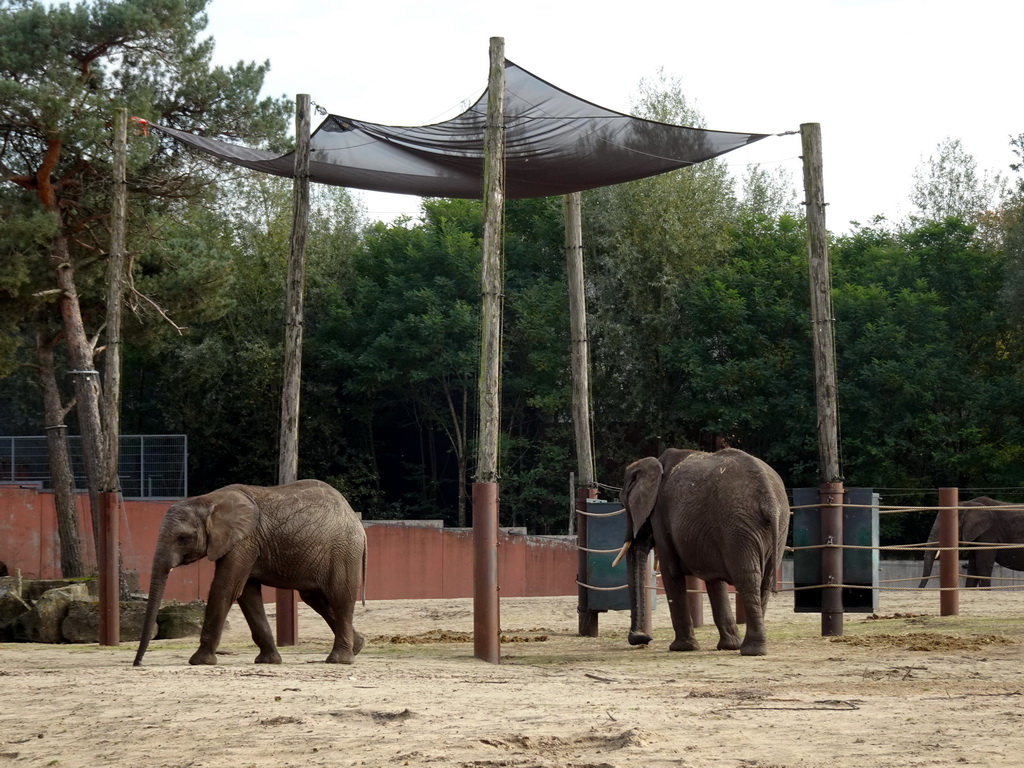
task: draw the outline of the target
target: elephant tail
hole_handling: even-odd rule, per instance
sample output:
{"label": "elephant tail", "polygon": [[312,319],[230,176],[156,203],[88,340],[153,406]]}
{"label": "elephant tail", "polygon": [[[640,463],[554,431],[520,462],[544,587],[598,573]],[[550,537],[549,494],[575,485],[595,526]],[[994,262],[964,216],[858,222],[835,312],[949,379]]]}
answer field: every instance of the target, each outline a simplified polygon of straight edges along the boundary
{"label": "elephant tail", "polygon": [[364,539],[364,545],[362,558],[361,596],[362,606],[366,607],[366,594],[367,572],[367,566],[368,544]]}

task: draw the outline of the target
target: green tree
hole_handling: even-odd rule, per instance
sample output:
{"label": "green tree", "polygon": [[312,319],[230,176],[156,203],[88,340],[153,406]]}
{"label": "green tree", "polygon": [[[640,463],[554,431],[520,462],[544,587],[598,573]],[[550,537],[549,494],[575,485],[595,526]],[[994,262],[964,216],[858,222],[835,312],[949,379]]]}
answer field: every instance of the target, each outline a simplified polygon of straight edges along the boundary
{"label": "green tree", "polygon": [[985,171],[979,172],[976,159],[964,149],[959,139],[947,138],[937,146],[935,154],[929,156],[914,172],[914,184],[910,194],[910,201],[918,210],[917,219],[940,221],[948,217],[954,217],[970,222],[976,222],[982,214],[1000,208],[1005,192],[1006,181],[1001,174],[991,174]]}
{"label": "green tree", "polygon": [[[1014,485],[1024,480],[1019,468],[1024,441],[1016,391],[1019,356],[1001,307],[993,300],[1004,280],[1003,255],[975,237],[975,228],[952,217],[940,222],[927,222],[905,233],[882,228],[863,228],[838,241],[836,249],[835,300],[842,447],[845,475],[858,485],[895,489],[930,489],[948,485],[982,487]],[[890,536],[898,538],[899,531],[888,520]]]}
{"label": "green tree", "polygon": [[[50,220],[35,227],[34,260],[48,267],[51,292],[34,286],[41,309],[59,313],[69,364],[74,374],[77,413],[90,489],[95,499],[105,462],[100,415],[99,376],[94,374],[98,326],[84,309],[101,279],[108,243],[110,121],[117,107],[177,127],[200,127],[210,136],[245,136],[251,141],[283,136],[283,103],[258,97],[267,65],[241,64],[228,70],[210,65],[213,41],[197,39],[206,22],[204,0],[130,0],[50,6],[31,0],[0,0],[0,123],[3,133],[0,155],[1,177],[22,192],[3,195],[4,213],[41,222],[38,212]],[[180,200],[203,196],[209,180],[183,175],[185,155],[180,149],[136,139],[142,148],[132,155],[133,195]],[[40,247],[37,227],[49,227],[53,236]],[[47,423],[59,423],[60,413],[48,412]],[[24,212],[31,201],[36,212]],[[43,345],[53,341],[40,333]]]}
{"label": "green tree", "polygon": [[[312,343],[344,395],[359,403],[358,415],[371,438],[369,442],[371,469],[362,476],[399,487],[413,516],[436,516],[439,508],[455,509],[455,520],[465,525],[466,495],[478,343],[479,286],[481,216],[478,202],[461,200],[425,201],[422,225],[376,225],[365,233],[364,247],[355,254],[351,283],[337,292],[331,318],[324,321]],[[348,489],[367,499],[373,514],[391,516],[370,488]],[[457,470],[448,474],[442,470],[449,450]],[[449,506],[438,502],[453,487],[455,497]]]}
{"label": "green tree", "polygon": [[[603,440],[632,455],[657,454],[666,444],[683,438],[670,432],[668,417],[679,406],[667,398],[672,388],[662,353],[686,319],[679,316],[675,295],[699,268],[722,261],[730,247],[730,226],[737,210],[733,182],[723,162],[713,160],[667,174],[589,192],[584,195],[584,244],[588,284],[593,297],[589,305],[592,363],[599,375],[594,377],[594,395],[598,429],[605,430]],[[657,80],[643,82],[634,110],[640,117],[703,128],[704,118],[685,101],[679,82],[660,74]],[[617,454],[606,471],[621,472],[621,462]]]}

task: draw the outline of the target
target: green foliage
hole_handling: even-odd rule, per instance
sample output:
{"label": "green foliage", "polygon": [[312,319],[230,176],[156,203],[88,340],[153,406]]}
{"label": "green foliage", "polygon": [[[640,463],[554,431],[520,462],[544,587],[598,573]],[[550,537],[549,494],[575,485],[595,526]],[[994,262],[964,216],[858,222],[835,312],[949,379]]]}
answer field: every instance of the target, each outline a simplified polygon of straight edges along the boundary
{"label": "green foliage", "polygon": [[881,228],[858,231],[836,244],[835,304],[840,375],[841,437],[845,474],[856,485],[903,489],[955,486],[990,487],[1024,483],[1019,460],[1024,445],[1018,396],[1020,357],[997,297],[1004,281],[1004,257],[974,238],[974,228],[954,218],[898,233]]}

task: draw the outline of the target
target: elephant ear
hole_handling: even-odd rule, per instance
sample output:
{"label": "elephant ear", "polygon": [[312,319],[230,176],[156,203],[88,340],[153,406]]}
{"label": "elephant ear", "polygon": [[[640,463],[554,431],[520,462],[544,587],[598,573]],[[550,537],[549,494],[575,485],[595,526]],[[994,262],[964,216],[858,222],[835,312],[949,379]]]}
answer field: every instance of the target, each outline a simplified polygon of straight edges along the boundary
{"label": "elephant ear", "polygon": [[993,515],[990,508],[981,506],[968,510],[961,510],[959,514],[963,516],[960,536],[961,540],[967,542],[977,541],[988,532],[994,523]]}
{"label": "elephant ear", "polygon": [[627,467],[623,489],[619,495],[632,523],[632,533],[634,538],[651,515],[656,501],[663,472],[662,464],[654,457],[647,457],[631,464]]}
{"label": "elephant ear", "polygon": [[258,514],[258,510],[255,503],[250,496],[237,489],[222,489],[206,495],[212,507],[206,523],[207,537],[207,556],[209,560],[215,561],[221,558],[239,542],[255,530]]}

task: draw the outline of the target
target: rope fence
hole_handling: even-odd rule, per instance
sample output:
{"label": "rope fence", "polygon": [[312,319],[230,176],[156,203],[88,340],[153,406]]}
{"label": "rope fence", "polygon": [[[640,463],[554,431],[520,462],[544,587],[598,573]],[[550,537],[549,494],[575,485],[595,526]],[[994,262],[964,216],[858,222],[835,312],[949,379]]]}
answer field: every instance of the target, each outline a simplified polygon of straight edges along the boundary
{"label": "rope fence", "polygon": [[[786,552],[791,554],[798,551],[835,549],[886,552],[934,552],[938,554],[949,551],[960,553],[1022,549],[1024,544],[1010,544],[990,542],[965,541],[954,547],[943,547],[936,541],[897,545],[878,546],[838,544],[829,541],[825,543],[798,547],[786,547]],[[878,580],[878,586],[866,584],[828,583],[796,586],[794,581],[778,580],[779,592],[796,592],[820,589],[847,589],[895,592],[958,592],[969,588],[961,587],[897,586],[907,582],[918,582],[927,577],[918,576]],[[790,507],[791,512],[804,509],[819,509],[823,506],[841,507],[845,509],[875,509],[880,514],[901,514],[911,512],[926,512],[936,514],[943,510],[977,510],[978,506],[912,506],[852,504],[838,504],[830,505],[818,503]],[[968,577],[986,585],[985,590],[1015,591],[1024,589],[1024,583],[1008,584],[1003,582],[1024,581],[1024,572],[1021,577],[983,576],[976,574],[961,574],[961,578]],[[592,518],[610,518],[624,514],[624,509],[605,513],[591,512],[577,509],[575,513]],[[627,589],[628,585],[600,587],[577,581],[578,586],[595,591],[608,592]],[[593,549],[578,545],[580,551],[592,554],[617,554],[621,548]],[[1000,511],[1024,511],[1024,504],[1000,504]],[[656,571],[651,589],[659,589],[660,572]],[[706,589],[701,588],[699,594],[707,594]],[[926,578],[937,578],[936,574]]]}

